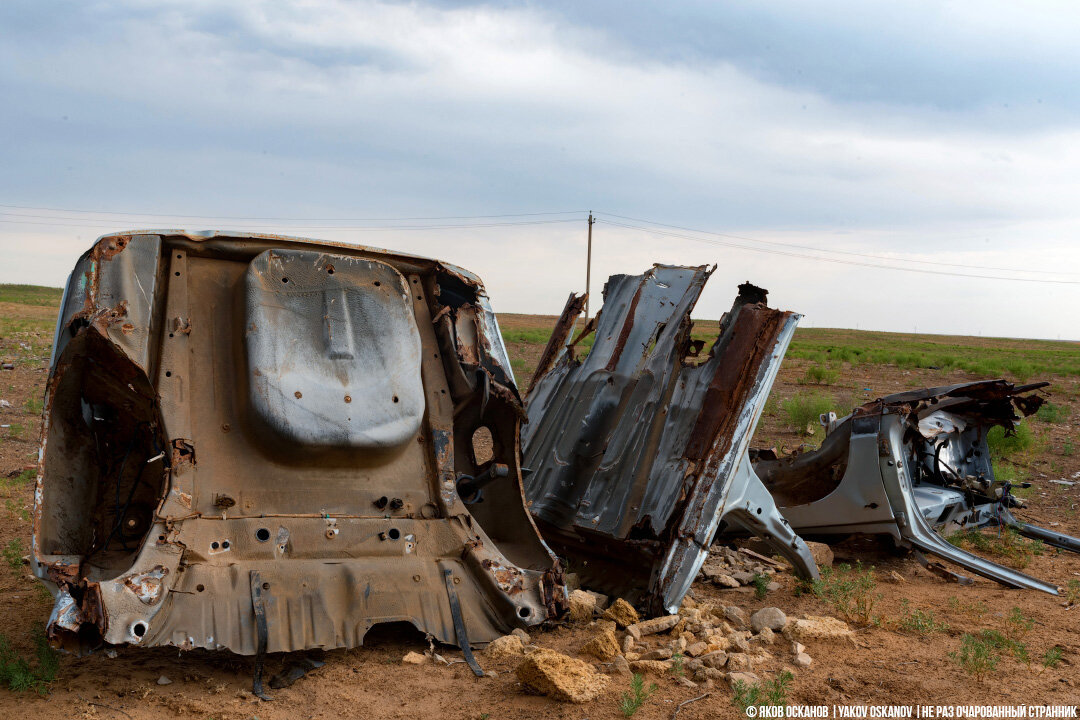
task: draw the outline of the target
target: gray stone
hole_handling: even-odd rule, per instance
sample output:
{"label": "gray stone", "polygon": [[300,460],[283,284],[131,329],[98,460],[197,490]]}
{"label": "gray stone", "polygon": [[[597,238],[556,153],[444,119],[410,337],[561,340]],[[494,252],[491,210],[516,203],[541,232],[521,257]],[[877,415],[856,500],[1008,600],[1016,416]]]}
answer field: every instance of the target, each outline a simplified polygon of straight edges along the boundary
{"label": "gray stone", "polygon": [[773,607],[767,607],[759,610],[752,615],[750,619],[750,623],[754,632],[760,632],[763,628],[767,628],[773,631],[780,631],[787,625],[787,617],[779,608]]}
{"label": "gray stone", "polygon": [[724,606],[724,619],[726,620],[737,629],[742,629],[748,626],[747,620],[745,612],[740,608],[736,606]]}

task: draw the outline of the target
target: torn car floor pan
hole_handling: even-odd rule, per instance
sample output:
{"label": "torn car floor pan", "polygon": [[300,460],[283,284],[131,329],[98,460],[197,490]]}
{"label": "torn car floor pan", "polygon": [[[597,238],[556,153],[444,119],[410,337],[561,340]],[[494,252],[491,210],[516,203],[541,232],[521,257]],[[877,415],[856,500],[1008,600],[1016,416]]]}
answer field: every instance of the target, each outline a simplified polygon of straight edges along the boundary
{"label": "torn car floor pan", "polygon": [[[517,450],[523,410],[494,315],[478,278],[438,261],[367,248],[259,235],[149,231],[104,236],[79,260],[64,292],[48,386],[34,517],[33,569],[56,597],[47,633],[56,644],[83,651],[104,644],[164,645],[255,653],[358,646],[376,623],[406,622],[446,643],[488,641],[514,627],[535,625],[563,607],[565,592],[558,563],[538,535],[524,507]],[[467,505],[458,494],[458,480],[486,475],[497,478],[483,489],[483,501]],[[473,442],[478,432],[489,439],[482,449]]]}
{"label": "torn car floor pan", "polygon": [[911,391],[885,397],[856,409],[850,416],[831,423],[820,449],[779,459],[772,453],[755,453],[754,468],[778,502],[785,517],[802,536],[865,534],[890,535],[898,545],[928,553],[1010,587],[1034,589],[1057,595],[1057,586],[967,552],[945,540],[934,527],[948,531],[981,525],[994,518],[999,525],[1014,525],[1019,532],[1069,549],[1078,540],[1015,521],[1008,509],[1013,500],[1009,485],[996,480],[986,439],[988,431],[997,424],[1010,433],[1021,416],[1035,413],[1043,399],[1029,392],[1046,386],[1046,382],[1017,387],[1001,379]]}
{"label": "torn car floor pan", "polygon": [[737,526],[772,543],[774,550],[789,559],[802,577],[818,576],[809,550],[791,529],[756,476],[747,457],[746,449],[800,316],[767,307],[765,290],[744,284],[708,356],[702,355],[703,343],[692,340],[690,315],[711,272],[708,268],[657,265],[641,276],[611,276],[604,289],[604,307],[580,335],[595,332],[595,342],[582,360],[574,354],[581,337],[569,339],[583,300],[572,296],[544,352],[527,399],[528,419],[522,438],[528,502],[543,535],[587,586],[636,601],[654,612],[674,612],[697,575],[718,527]]}

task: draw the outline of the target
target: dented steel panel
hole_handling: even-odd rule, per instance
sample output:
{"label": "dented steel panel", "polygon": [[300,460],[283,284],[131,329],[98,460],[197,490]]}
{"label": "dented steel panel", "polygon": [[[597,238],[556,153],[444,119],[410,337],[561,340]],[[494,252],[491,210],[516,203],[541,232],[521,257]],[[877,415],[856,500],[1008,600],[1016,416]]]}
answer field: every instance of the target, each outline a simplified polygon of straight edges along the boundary
{"label": "dented steel panel", "polygon": [[[1008,484],[996,480],[985,435],[995,424],[1011,431],[1022,417],[1036,412],[1043,399],[1031,392],[1046,386],[1046,382],[1017,387],[1001,379],[912,391],[885,397],[856,409],[849,417],[827,423],[829,432],[820,449],[778,459],[772,452],[755,453],[754,467],[794,528],[804,535],[882,534],[891,536],[898,545],[929,553],[1008,586],[1036,589],[1056,595],[1056,586],[966,552],[945,541],[935,528],[948,532],[992,522],[1017,525],[1022,532],[1038,537],[1047,530],[1017,523],[1008,510],[1015,500]],[[1077,540],[1051,532],[1059,546],[1067,548]]]}
{"label": "dented steel panel", "polygon": [[[482,283],[466,272],[436,261],[373,249],[272,236],[151,231],[102,237],[78,262],[64,294],[49,381],[35,504],[33,568],[57,600],[47,630],[54,643],[78,650],[123,643],[229,650],[243,654],[357,646],[375,624],[404,621],[446,643],[485,642],[513,627],[537,624],[563,608],[565,592],[558,563],[539,536],[523,504],[517,446],[523,409]],[[457,491],[459,481],[491,475],[481,501],[466,505]],[[480,427],[491,432],[490,458],[478,459],[471,441]]]}
{"label": "dented steel panel", "polygon": [[764,291],[746,283],[722,323],[719,337],[707,357],[700,357],[701,344],[691,340],[691,312],[711,271],[705,267],[656,266],[641,276],[612,276],[604,288],[604,306],[595,321],[595,341],[586,358],[578,359],[574,350],[581,337],[566,343],[581,303],[572,297],[543,356],[551,369],[539,375],[530,390],[523,439],[524,464],[531,472],[525,485],[530,509],[547,539],[589,586],[638,600],[655,612],[675,610],[694,579],[718,527],[729,522],[771,539],[804,576],[816,576],[816,568],[806,547],[789,528],[750,469],[745,451],[799,316],[766,307]]}

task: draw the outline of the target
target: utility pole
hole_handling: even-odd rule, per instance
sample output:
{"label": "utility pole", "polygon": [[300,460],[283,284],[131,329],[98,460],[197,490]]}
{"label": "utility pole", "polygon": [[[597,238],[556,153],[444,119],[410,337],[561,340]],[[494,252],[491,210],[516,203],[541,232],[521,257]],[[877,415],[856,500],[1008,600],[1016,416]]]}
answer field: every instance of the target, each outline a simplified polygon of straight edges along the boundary
{"label": "utility pole", "polygon": [[595,220],[590,210],[588,218],[588,241],[587,260],[586,283],[586,294],[585,319],[588,320],[590,316],[589,305],[589,296],[591,273],[592,230]]}

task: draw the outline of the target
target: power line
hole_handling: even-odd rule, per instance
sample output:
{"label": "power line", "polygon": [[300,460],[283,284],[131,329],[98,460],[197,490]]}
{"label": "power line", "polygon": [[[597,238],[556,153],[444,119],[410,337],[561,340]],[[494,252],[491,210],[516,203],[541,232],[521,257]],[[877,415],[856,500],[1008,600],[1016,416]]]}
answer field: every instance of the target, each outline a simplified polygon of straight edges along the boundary
{"label": "power line", "polygon": [[114,215],[132,217],[176,218],[210,220],[255,220],[281,222],[315,222],[319,223],[340,222],[346,223],[469,220],[562,215],[576,214],[583,216],[588,212],[583,210],[500,214],[488,215],[398,217],[382,218],[300,218],[245,216],[224,216],[151,213],[139,213],[111,211],[83,210],[0,204],[0,208],[76,214]]}
{"label": "power line", "polygon": [[981,275],[939,270],[893,266],[847,259],[824,257],[768,248],[764,248],[664,231],[653,228],[627,224],[597,218],[596,222],[600,222],[608,225],[647,232],[663,236],[763,253],[848,265],[926,274],[982,279],[1049,284],[1080,285],[1080,281]]}
{"label": "power line", "polygon": [[[568,219],[557,219],[477,223],[464,223],[433,225],[387,225],[383,226],[343,225],[283,225],[217,223],[213,223],[217,228],[246,230],[255,229],[321,230],[341,230],[365,232],[464,229],[535,225],[539,225],[581,222],[577,217]],[[0,212],[0,217],[13,219],[0,219],[0,223],[66,227],[116,228],[116,222],[106,219],[90,218],[76,222],[38,221],[48,219],[48,216],[18,215]],[[79,220],[76,218],[60,218],[64,220]],[[37,218],[34,220],[25,220],[20,218]]]}
{"label": "power line", "polygon": [[1058,275],[1080,275],[1080,273],[1072,273],[987,266],[903,258],[867,253],[825,248],[775,241],[764,240],[737,235],[696,229],[610,213],[597,211],[598,214],[644,224],[709,235],[783,247],[838,254],[882,260],[893,262],[903,262],[946,267],[954,267],[1007,272],[1019,272],[1035,274]]}

